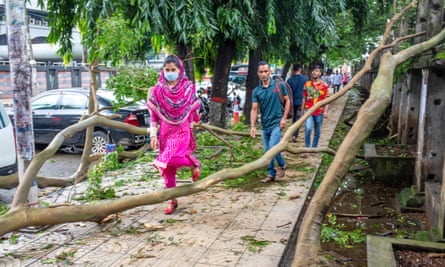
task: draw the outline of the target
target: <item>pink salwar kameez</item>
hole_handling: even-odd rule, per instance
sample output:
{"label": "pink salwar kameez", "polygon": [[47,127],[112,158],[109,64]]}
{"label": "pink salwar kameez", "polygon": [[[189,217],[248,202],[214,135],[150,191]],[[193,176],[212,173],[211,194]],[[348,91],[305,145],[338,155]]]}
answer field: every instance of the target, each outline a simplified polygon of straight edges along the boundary
{"label": "pink salwar kameez", "polygon": [[[190,125],[194,122],[199,122],[199,112],[200,102],[198,97],[196,96],[194,84],[188,80],[185,74],[182,61],[178,58],[180,65],[178,78],[177,82],[173,87],[169,87],[164,76],[164,72],[161,72],[158,82],[154,87],[148,99],[148,105],[151,115],[151,125],[158,125],[159,129],[158,140],[159,154],[154,162],[154,166],[159,170],[164,179],[167,188],[171,188],[176,186],[176,173],[178,169],[185,167],[192,169],[200,166],[199,161],[192,155],[195,151],[196,147],[196,142]],[[197,179],[197,177],[192,178]]]}
{"label": "pink salwar kameez", "polygon": [[172,125],[160,119],[155,115],[151,117],[151,122],[159,122],[159,154],[157,158],[154,162],[154,166],[159,170],[164,178],[166,188],[176,187],[176,173],[178,169],[185,167],[192,168],[200,165],[199,161],[192,155],[196,148],[196,144],[190,124],[194,121],[195,122],[199,121],[199,116],[196,112],[196,116],[189,116],[188,122],[178,125]]}

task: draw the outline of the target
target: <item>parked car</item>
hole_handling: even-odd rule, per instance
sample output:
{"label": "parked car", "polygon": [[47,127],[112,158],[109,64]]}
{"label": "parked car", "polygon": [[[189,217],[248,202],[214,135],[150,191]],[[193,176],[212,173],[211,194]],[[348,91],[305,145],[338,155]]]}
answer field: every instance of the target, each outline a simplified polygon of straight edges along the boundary
{"label": "parked car", "polygon": [[233,74],[232,71],[229,75],[229,82],[235,83],[241,85],[241,86],[245,86],[246,78],[247,80],[247,75],[245,75]]}
{"label": "parked car", "polygon": [[2,102],[0,102],[0,152],[1,150],[0,157],[0,176],[6,176],[11,174],[17,171],[17,159],[16,154],[15,139],[14,135],[13,126],[8,115],[5,110]]}
{"label": "parked car", "polygon": [[[31,104],[33,115],[33,123],[35,143],[48,145],[60,131],[78,122],[82,116],[88,114],[88,104],[89,90],[85,88],[72,88],[68,89],[58,89],[45,91],[37,95],[31,99]],[[108,90],[97,90],[97,96],[100,113],[105,115],[118,114],[122,117],[115,120],[117,120],[139,127],[148,127],[149,123],[149,112],[145,104],[141,102],[115,111],[111,107],[115,98],[112,91]],[[100,125],[96,125],[94,129],[92,151],[92,153],[106,151],[106,144],[112,144],[121,145],[127,148],[141,146],[145,143],[148,136],[142,135],[135,135],[126,131]],[[85,130],[77,133],[64,142],[62,150],[70,152],[77,152],[81,151],[85,140]]]}

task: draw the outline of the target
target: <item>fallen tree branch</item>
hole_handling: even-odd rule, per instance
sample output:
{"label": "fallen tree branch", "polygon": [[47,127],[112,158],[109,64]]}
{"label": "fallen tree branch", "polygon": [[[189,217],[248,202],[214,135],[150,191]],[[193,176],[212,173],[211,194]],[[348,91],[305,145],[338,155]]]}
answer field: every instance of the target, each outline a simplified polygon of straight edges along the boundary
{"label": "fallen tree branch", "polygon": [[327,147],[308,148],[304,147],[296,147],[288,146],[285,150],[293,154],[310,153],[327,153],[333,155],[335,155],[336,152],[333,150]]}

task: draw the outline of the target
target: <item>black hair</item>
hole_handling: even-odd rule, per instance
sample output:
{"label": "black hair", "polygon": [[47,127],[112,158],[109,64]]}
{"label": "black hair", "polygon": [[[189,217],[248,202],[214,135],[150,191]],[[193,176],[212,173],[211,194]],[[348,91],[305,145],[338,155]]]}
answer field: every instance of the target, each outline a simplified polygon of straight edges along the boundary
{"label": "black hair", "polygon": [[293,68],[293,72],[294,70],[295,72],[302,68],[301,64],[294,64]]}
{"label": "black hair", "polygon": [[264,61],[260,61],[258,64],[258,66],[269,65],[269,63],[267,61],[263,60]]}
{"label": "black hair", "polygon": [[173,55],[170,55],[166,57],[164,63],[164,68],[166,64],[173,63],[179,68],[180,68],[180,62],[177,56]]}
{"label": "black hair", "polygon": [[320,69],[321,71],[321,66],[317,64],[315,64],[311,66],[311,71],[315,70],[316,69]]}

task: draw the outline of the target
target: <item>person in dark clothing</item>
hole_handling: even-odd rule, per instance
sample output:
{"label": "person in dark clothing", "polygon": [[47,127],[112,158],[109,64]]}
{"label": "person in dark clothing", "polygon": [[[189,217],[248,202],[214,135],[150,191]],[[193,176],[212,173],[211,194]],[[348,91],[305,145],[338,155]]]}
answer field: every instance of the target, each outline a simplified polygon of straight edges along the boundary
{"label": "person in dark clothing", "polygon": [[[305,82],[309,79],[304,75],[302,73],[302,66],[299,64],[295,64],[292,71],[293,73],[291,77],[286,82],[291,86],[293,94],[293,106],[294,115],[293,113],[292,123],[295,123],[301,116],[302,107],[303,93],[303,89]],[[299,127],[294,133],[292,139],[293,142],[296,142],[299,132]]]}

